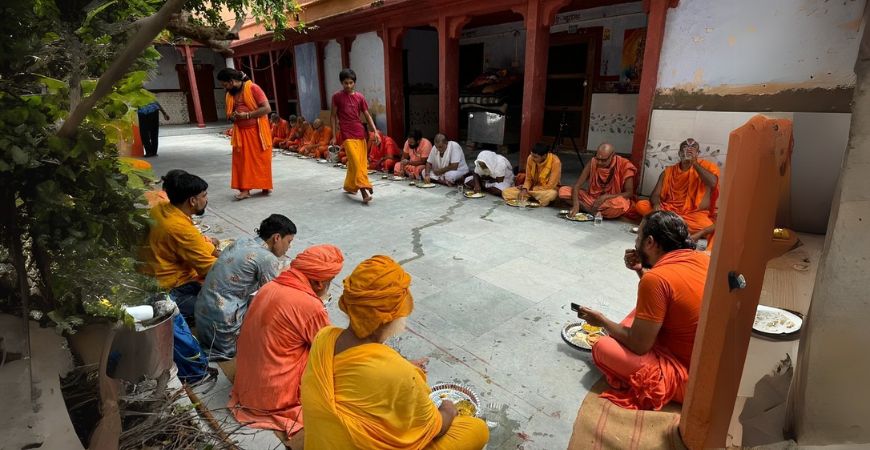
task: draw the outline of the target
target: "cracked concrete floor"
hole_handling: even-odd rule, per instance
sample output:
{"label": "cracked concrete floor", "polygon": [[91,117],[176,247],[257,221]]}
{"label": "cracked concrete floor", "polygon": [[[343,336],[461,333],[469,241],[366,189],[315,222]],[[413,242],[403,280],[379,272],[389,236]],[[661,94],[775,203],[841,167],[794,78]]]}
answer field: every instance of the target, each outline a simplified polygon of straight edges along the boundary
{"label": "cracked concrete floor", "polygon": [[[622,265],[623,250],[634,245],[627,223],[607,222],[598,227],[558,219],[556,208],[513,209],[491,195],[481,199],[461,199],[457,190],[445,188],[419,189],[372,175],[375,200],[367,207],[341,191],[345,171],[326,164],[276,154],[273,161],[274,194],[236,202],[229,187],[231,155],[228,139],[215,135],[198,134],[160,138],[160,157],[151,159],[157,174],[181,167],[209,181],[209,206],[202,222],[212,227],[208,234],[224,239],[252,233],[262,219],[273,212],[288,215],[298,227],[298,233],[289,253],[290,257],[310,245],[324,243],[338,245],[347,260],[331,291],[336,300],[341,293],[341,281],[361,261],[377,253],[392,256],[411,274],[415,308],[406,333],[388,342],[409,359],[428,357],[429,382],[449,381],[471,385],[486,403],[504,404],[498,426],[492,429],[488,449],[565,449],[570,436],[576,413],[589,388],[601,377],[589,354],[572,349],[560,339],[560,328],[577,316],[569,310],[570,301],[596,308],[619,320],[633,308],[637,277]],[[271,432],[248,430],[239,439],[244,449],[276,448],[278,441]],[[222,408],[228,399],[230,384],[222,376],[203,398],[211,408]],[[333,301],[328,307],[332,322],[346,327],[348,320]]]}

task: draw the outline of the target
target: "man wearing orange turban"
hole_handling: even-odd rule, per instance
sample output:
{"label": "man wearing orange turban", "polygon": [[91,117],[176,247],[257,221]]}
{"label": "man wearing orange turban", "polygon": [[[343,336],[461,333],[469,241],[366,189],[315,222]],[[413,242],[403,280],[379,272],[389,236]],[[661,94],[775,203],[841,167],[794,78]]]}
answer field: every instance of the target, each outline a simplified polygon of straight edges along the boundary
{"label": "man wearing orange turban", "polygon": [[237,370],[228,406],[238,422],[252,427],[276,430],[292,436],[304,428],[300,401],[300,380],[308,359],[309,350],[318,331],[329,324],[329,318],[324,305],[330,284],[342,268],[344,259],[340,249],[330,245],[319,245],[308,248],[296,256],[289,268],[261,288],[252,301],[241,328],[237,344]]}
{"label": "man wearing orange turban", "polygon": [[413,311],[413,299],[409,290],[411,278],[397,263],[387,256],[377,255],[361,263],[344,282],[344,290],[338,306],[350,317],[349,329],[327,326],[317,335],[311,348],[308,364],[302,378],[302,401],[305,406],[306,428],[306,448],[425,449],[482,449],[490,437],[486,424],[478,418],[458,416],[454,404],[447,399],[437,408],[431,399],[425,373],[383,342],[404,330],[404,320]]}

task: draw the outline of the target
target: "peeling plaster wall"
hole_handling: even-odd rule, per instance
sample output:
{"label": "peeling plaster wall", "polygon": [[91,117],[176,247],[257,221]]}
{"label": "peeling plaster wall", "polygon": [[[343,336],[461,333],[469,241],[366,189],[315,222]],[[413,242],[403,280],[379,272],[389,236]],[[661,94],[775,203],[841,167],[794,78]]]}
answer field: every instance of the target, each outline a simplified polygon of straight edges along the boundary
{"label": "peeling plaster wall", "polygon": [[339,79],[339,74],[342,69],[341,64],[341,48],[336,40],[330,40],[324,48],[324,67],[325,89],[327,97],[327,108],[331,107],[331,98],[334,93],[342,89]]}
{"label": "peeling plaster wall", "polygon": [[[374,32],[359,34],[353,42],[352,49],[350,53],[350,63],[357,76],[356,89],[366,97],[370,112],[379,130],[388,131],[386,126],[384,63],[383,43],[380,37]],[[337,72],[334,76],[337,82]]]}
{"label": "peeling plaster wall", "polygon": [[689,136],[701,141],[702,155],[724,165],[728,133],[759,112],[771,117],[784,117],[794,120],[795,147],[792,161],[791,226],[798,231],[825,233],[833,195],[848,136],[852,96],[856,77],[853,69],[864,25],[862,15],[866,2],[862,0],[733,0],[726,2],[714,0],[684,1],[669,11],[660,61],[657,89],[644,160],[641,194],[649,195],[663,167],[673,163],[677,144]]}
{"label": "peeling plaster wall", "polygon": [[321,104],[320,99],[320,95],[319,82],[317,70],[317,55],[316,44],[312,42],[295,46],[296,64],[296,72],[299,100],[299,106],[302,116],[311,121],[319,117]]}
{"label": "peeling plaster wall", "polygon": [[658,86],[659,90],[678,89],[689,91],[703,90],[708,93],[739,94],[772,93],[786,89],[834,88],[840,86],[853,86],[855,82],[854,66],[861,34],[864,0],[829,1],[825,0],[694,0],[681,2],[678,7],[669,11],[659,67]]}

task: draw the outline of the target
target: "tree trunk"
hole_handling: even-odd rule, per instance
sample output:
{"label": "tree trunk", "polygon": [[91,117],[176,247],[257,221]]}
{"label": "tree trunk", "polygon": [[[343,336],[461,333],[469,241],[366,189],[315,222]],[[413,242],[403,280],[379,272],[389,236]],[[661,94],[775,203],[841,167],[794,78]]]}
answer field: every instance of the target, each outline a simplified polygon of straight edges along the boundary
{"label": "tree trunk", "polygon": [[81,101],[64,122],[57,134],[60,137],[68,139],[74,137],[79,126],[98,101],[111,92],[116,82],[124,76],[135,61],[165,27],[174,15],[180,12],[184,4],[184,0],[168,0],[158,12],[153,15],[141,20],[135,30],[131,32],[131,38],[126,47],[115,59],[109,67],[100,77],[93,93]]}

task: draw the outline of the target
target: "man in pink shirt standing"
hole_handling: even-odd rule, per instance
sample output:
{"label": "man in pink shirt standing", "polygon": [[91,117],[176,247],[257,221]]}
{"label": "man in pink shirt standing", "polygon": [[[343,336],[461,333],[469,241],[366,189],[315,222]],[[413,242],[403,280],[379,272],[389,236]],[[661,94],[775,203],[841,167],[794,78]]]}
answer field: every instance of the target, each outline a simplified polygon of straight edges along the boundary
{"label": "man in pink shirt standing", "polygon": [[360,120],[360,114],[363,114],[368,125],[374,134],[375,145],[380,145],[380,137],[373,120],[368,110],[368,106],[364,96],[354,90],[356,79],[356,75],[354,71],[348,68],[341,71],[339,76],[344,90],[336,92],[332,97],[331,112],[331,121],[334,133],[331,143],[340,142],[347,155],[347,172],[344,184],[344,191],[355,195],[359,190],[363,198],[363,204],[367,205],[372,199],[373,190],[367,174],[368,169],[366,136],[366,132]]}

